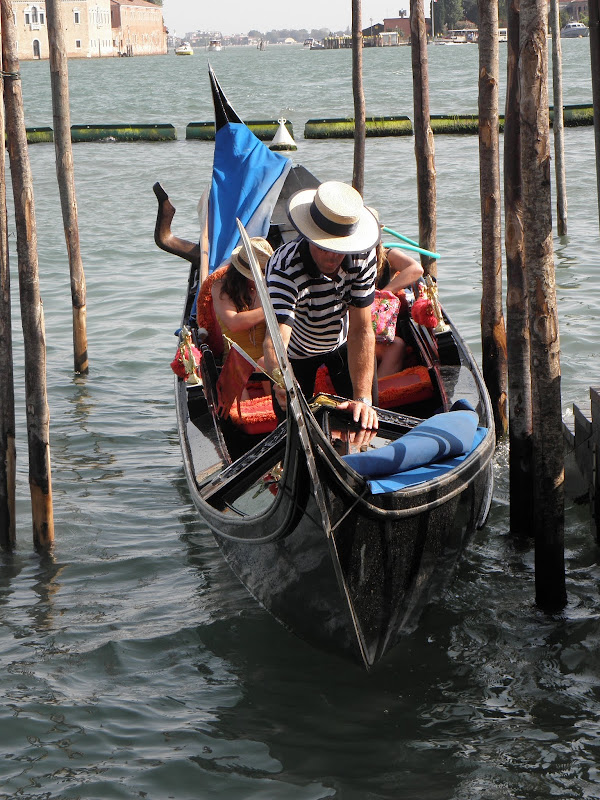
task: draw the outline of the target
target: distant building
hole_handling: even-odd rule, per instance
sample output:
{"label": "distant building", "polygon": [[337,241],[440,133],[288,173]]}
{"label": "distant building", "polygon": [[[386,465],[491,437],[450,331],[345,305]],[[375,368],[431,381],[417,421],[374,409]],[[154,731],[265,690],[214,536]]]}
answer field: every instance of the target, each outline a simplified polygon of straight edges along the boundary
{"label": "distant building", "polygon": [[[410,19],[407,17],[398,17],[396,18],[386,18],[383,23],[384,31],[388,32],[397,31],[409,40],[411,35],[410,28]],[[427,18],[425,21],[426,26],[426,30],[428,34],[431,32],[431,27],[430,22]]]}
{"label": "distant building", "polygon": [[125,55],[129,56],[167,54],[167,33],[164,25],[161,7],[144,0],[110,0],[112,25],[114,45],[118,55]]}
{"label": "distant building", "polygon": [[[60,5],[67,56],[71,58],[111,57],[123,54],[130,55],[163,54],[167,52],[166,35],[162,13],[162,8],[144,0],[60,0]],[[48,59],[49,55],[46,8],[45,2],[26,0],[13,0],[12,5],[17,41],[17,53],[20,60]]]}
{"label": "distant building", "polygon": [[560,10],[566,10],[571,20],[579,21],[582,16],[589,17],[589,9],[587,0],[569,0],[566,2],[564,1],[559,3]]}

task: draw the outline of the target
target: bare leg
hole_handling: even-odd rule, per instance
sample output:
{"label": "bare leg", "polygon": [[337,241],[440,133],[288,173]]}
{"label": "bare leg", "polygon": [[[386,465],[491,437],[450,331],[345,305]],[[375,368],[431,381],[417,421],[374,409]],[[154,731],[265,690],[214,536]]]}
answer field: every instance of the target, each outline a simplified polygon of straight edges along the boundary
{"label": "bare leg", "polygon": [[405,352],[405,341],[399,337],[395,337],[391,343],[377,343],[376,348],[376,354],[378,362],[377,377],[382,378],[396,373],[402,370]]}

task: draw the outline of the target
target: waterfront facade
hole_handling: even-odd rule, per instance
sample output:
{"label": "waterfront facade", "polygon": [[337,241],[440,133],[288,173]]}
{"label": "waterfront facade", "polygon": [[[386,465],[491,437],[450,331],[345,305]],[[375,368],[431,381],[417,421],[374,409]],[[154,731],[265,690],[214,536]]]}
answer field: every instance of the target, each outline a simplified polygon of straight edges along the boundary
{"label": "waterfront facade", "polygon": [[[162,15],[162,8],[144,0],[60,0],[66,51],[69,58],[110,57],[124,55],[151,55],[167,53],[166,33]],[[26,0],[13,0],[13,14],[16,30],[18,56],[20,60],[48,59],[49,55],[47,20],[45,2]]]}
{"label": "waterfront facade", "polygon": [[144,0],[110,0],[114,45],[117,51],[115,55],[125,55],[129,56],[167,54],[167,32],[164,24],[161,7]]}

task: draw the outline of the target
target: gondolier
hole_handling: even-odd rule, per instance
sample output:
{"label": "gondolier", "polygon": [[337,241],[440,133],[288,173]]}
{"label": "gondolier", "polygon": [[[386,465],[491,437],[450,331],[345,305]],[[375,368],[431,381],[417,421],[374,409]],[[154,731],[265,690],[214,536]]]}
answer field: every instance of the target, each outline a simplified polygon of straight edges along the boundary
{"label": "gondolier", "polygon": [[[374,378],[374,340],[370,308],[374,298],[377,261],[375,248],[380,238],[379,222],[365,206],[359,193],[349,185],[329,180],[315,189],[302,190],[290,197],[287,216],[301,236],[277,249],[267,265],[266,280],[281,334],[296,377],[305,396],[312,396],[316,372],[322,364],[326,365],[336,392],[349,399],[347,406],[364,429],[377,428],[377,415],[372,406],[376,385]],[[274,370],[278,362],[268,333],[264,343],[266,371]],[[280,407],[285,408],[285,390],[275,389]]]}

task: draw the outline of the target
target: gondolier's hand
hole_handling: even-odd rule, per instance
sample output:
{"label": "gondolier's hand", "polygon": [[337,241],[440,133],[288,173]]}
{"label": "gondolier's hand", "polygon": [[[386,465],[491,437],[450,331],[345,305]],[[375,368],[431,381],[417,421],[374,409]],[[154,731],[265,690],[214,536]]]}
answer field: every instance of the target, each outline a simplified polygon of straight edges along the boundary
{"label": "gondolier's hand", "polygon": [[285,389],[280,387],[275,384],[273,387],[273,392],[278,403],[281,408],[284,412],[287,408],[287,393]]}
{"label": "gondolier's hand", "polygon": [[370,399],[361,397],[354,400],[349,400],[342,403],[337,407],[341,410],[347,409],[351,411],[355,422],[360,423],[362,429],[369,430],[378,428],[378,420],[376,411],[371,405]]}

